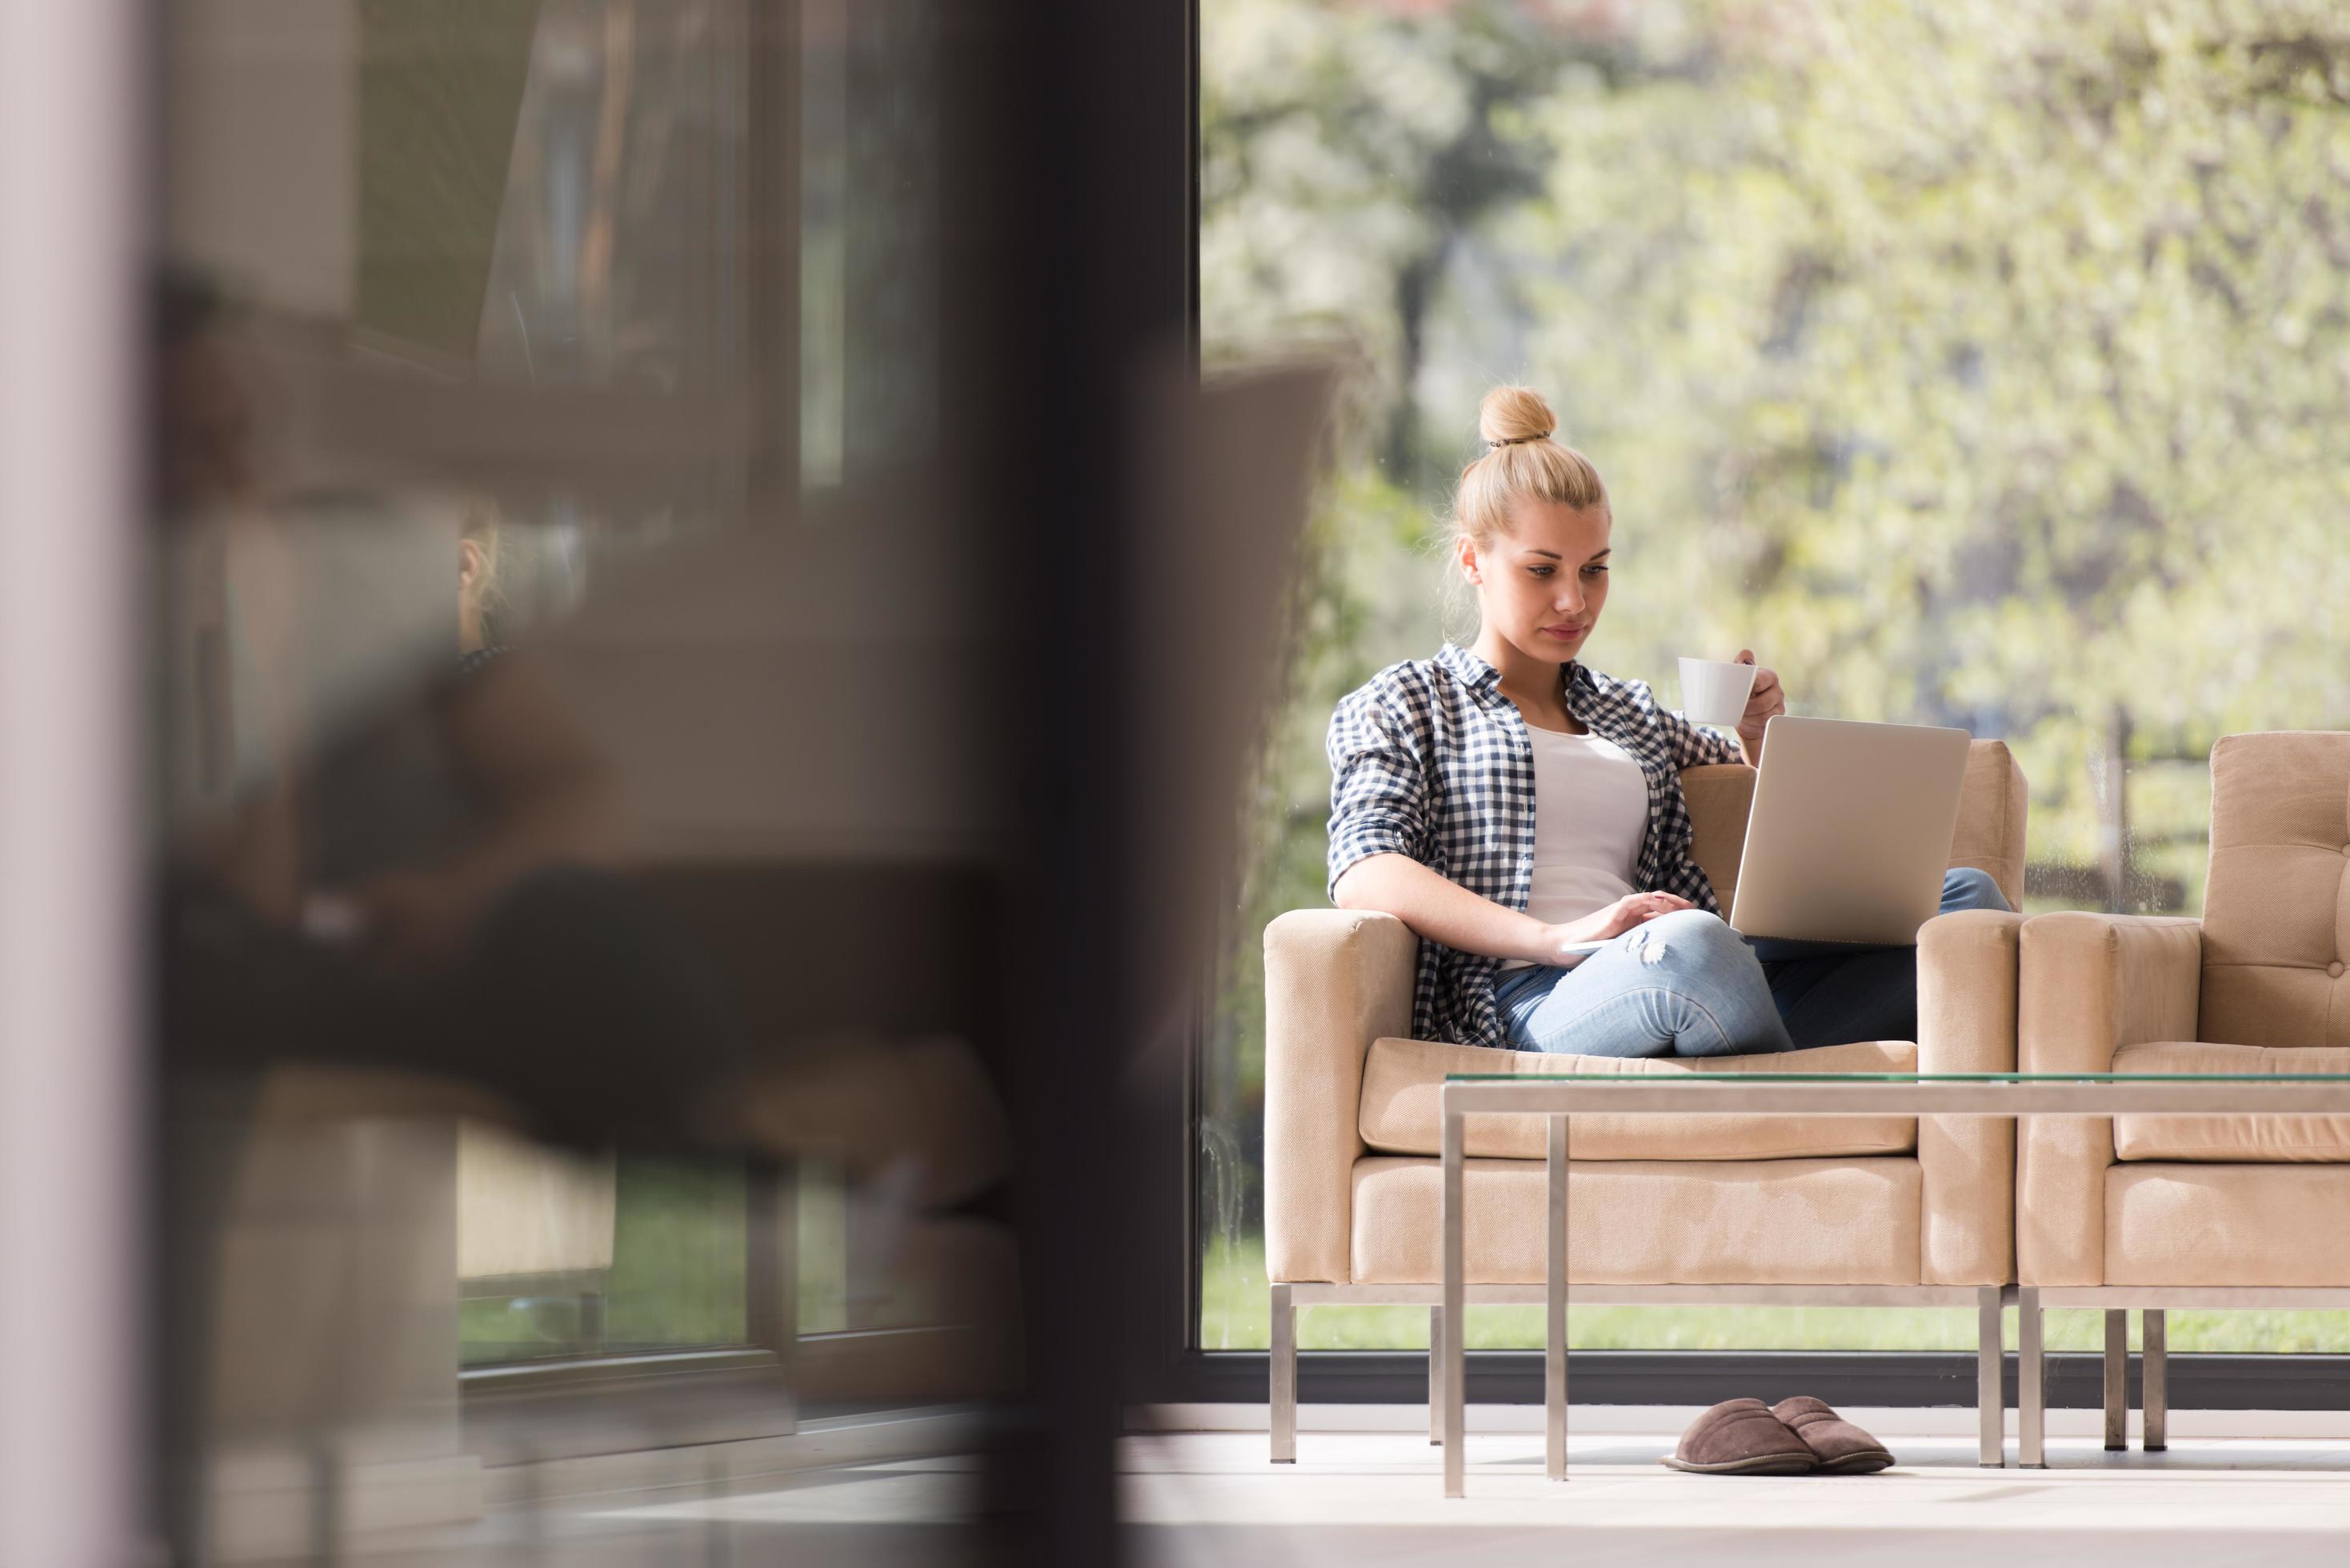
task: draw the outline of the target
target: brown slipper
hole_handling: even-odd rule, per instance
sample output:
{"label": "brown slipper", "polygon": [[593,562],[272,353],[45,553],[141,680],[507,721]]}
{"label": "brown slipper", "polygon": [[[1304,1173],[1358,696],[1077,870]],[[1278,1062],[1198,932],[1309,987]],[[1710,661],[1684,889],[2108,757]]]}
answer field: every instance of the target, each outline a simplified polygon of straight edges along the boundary
{"label": "brown slipper", "polygon": [[1773,1475],[1807,1473],[1820,1468],[1813,1449],[1756,1398],[1740,1398],[1719,1404],[1700,1415],[1685,1432],[1674,1454],[1660,1460],[1669,1468],[1694,1473]]}
{"label": "brown slipper", "polygon": [[1821,1473],[1853,1474],[1879,1471],[1894,1463],[1893,1456],[1872,1436],[1839,1417],[1831,1407],[1814,1397],[1798,1396],[1781,1402],[1769,1412],[1815,1455]]}

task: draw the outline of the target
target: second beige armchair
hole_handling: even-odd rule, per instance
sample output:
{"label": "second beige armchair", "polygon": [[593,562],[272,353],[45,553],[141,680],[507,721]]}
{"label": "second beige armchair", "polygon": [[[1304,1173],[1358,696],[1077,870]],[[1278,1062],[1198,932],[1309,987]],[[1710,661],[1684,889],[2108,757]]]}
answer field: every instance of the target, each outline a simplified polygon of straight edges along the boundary
{"label": "second beige armchair", "polygon": [[[2198,1075],[2350,1073],[2350,732],[2282,732],[2224,737],[2212,751],[2210,873],[2200,920],[2067,912],[2031,919],[2021,937],[2019,1049],[2024,1072]],[[2028,1123],[2020,1149],[2017,1199],[2023,1360],[2019,1456],[2024,1465],[2043,1464],[2040,1315],[2050,1305],[2106,1310],[2106,1446],[2124,1446],[2127,1311],[2143,1311],[2145,1447],[2166,1446],[2166,1308],[2350,1307],[2350,1116],[2039,1118]]]}

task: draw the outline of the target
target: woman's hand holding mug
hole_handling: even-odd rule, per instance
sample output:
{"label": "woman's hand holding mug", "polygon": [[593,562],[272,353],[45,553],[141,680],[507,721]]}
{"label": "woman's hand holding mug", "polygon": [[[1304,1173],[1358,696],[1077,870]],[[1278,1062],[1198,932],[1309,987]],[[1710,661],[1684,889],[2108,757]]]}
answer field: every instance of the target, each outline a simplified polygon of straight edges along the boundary
{"label": "woman's hand holding mug", "polygon": [[[1735,727],[1750,763],[1759,765],[1766,725],[1771,718],[1786,713],[1783,690],[1775,670],[1766,668],[1757,669],[1742,715]],[[1742,649],[1735,662],[1752,666],[1757,661],[1752,649]]]}

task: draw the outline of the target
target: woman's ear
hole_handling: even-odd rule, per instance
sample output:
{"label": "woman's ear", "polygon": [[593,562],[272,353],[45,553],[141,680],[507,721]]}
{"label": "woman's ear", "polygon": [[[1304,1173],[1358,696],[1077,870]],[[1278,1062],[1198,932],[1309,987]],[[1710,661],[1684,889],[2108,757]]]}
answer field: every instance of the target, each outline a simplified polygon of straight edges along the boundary
{"label": "woman's ear", "polygon": [[484,562],[484,555],[479,542],[468,538],[460,540],[459,560],[460,592],[473,588],[479,581]]}
{"label": "woman's ear", "polygon": [[1456,535],[1456,556],[1465,577],[1472,585],[1482,583],[1482,571],[1475,543],[1466,533]]}

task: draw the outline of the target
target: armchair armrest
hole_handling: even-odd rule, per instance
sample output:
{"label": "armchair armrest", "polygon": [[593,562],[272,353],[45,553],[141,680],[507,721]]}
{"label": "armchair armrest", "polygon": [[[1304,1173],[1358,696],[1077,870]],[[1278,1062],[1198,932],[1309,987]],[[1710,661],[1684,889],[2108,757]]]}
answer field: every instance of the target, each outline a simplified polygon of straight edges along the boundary
{"label": "armchair armrest", "polygon": [[1267,1277],[1273,1282],[1344,1282],[1349,1281],[1353,1166],[1365,1149],[1358,1127],[1363,1064],[1372,1040],[1409,1033],[1418,938],[1399,919],[1381,913],[1333,909],[1288,911],[1270,923],[1265,930],[1264,1198]]}
{"label": "armchair armrest", "polygon": [[[1924,1074],[2009,1072],[2017,1067],[2018,946],[2024,918],[2008,911],[1970,910],[1936,917],[1920,929],[1918,959],[1918,1071]],[[1920,1117],[1917,1130],[1921,1179],[1920,1283],[1999,1285],[2014,1279],[2015,1125],[1997,1118]]]}
{"label": "armchair armrest", "polygon": [[[2033,918],[2024,923],[2018,952],[2019,1070],[2034,1073],[2104,1073],[2111,1070],[2114,1054],[2121,1045],[2197,1037],[2201,966],[2201,929],[2199,920],[2067,911]],[[2017,1243],[2020,1281],[2031,1285],[2096,1285],[2104,1275],[2104,1171],[2115,1159],[2111,1118],[2033,1117],[2024,1123],[2018,1162]]]}

